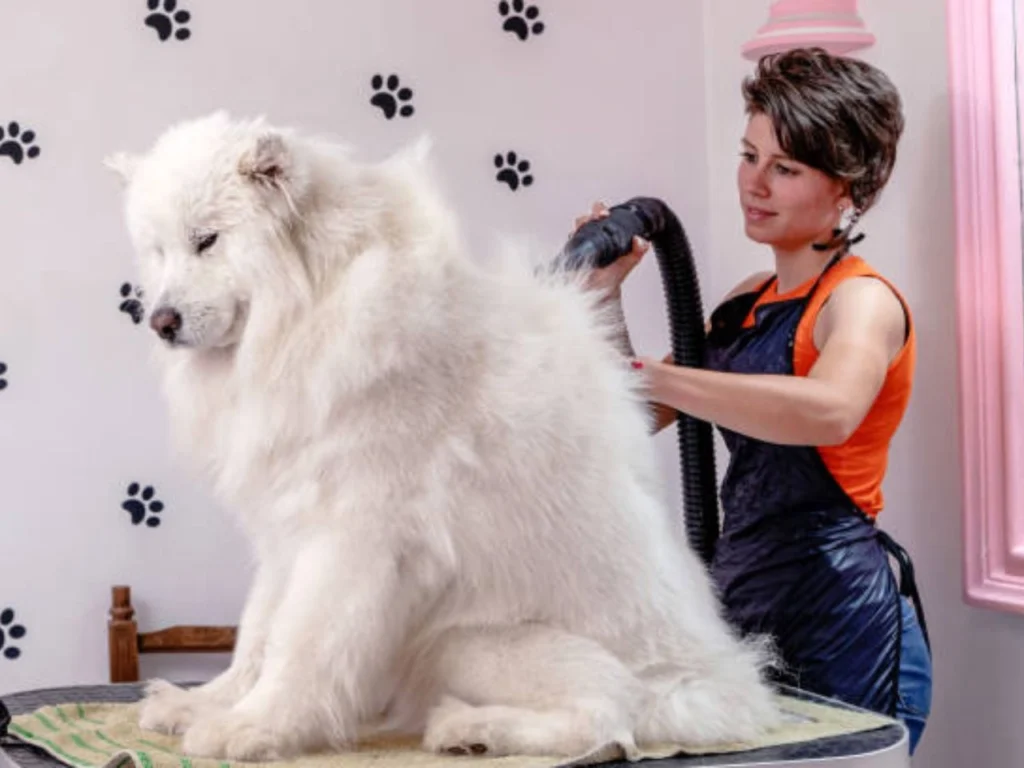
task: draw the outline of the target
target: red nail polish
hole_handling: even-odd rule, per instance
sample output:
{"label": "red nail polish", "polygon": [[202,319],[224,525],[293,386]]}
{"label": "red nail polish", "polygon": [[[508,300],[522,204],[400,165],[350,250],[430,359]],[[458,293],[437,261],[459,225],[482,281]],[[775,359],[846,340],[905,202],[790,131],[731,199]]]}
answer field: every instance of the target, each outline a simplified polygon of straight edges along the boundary
{"label": "red nail polish", "polygon": [[643,362],[642,362],[638,360],[634,360],[630,362],[632,363],[631,364],[634,369],[642,369],[644,366]]}

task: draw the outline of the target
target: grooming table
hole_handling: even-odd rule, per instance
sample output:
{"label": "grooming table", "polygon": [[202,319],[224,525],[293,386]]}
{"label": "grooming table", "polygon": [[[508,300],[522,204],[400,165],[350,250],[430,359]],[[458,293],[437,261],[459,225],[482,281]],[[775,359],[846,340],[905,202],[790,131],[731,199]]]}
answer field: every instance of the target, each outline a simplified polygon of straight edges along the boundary
{"label": "grooming table", "polygon": [[[907,731],[900,723],[890,725],[867,732],[728,755],[673,758],[642,762],[652,768],[692,768],[696,766],[781,766],[796,765],[807,768],[910,768]],[[143,685],[139,683],[54,688],[1,696],[12,716],[31,712],[40,707],[77,701],[134,702],[142,697]],[[9,740],[0,742],[0,768],[65,768],[62,764],[36,748]],[[821,703],[824,699],[790,689],[784,689],[785,694]],[[603,763],[603,766],[620,768],[636,765],[628,762]],[[471,768],[475,761],[471,758],[457,758],[457,763]],[[830,700],[832,706],[846,706]]]}

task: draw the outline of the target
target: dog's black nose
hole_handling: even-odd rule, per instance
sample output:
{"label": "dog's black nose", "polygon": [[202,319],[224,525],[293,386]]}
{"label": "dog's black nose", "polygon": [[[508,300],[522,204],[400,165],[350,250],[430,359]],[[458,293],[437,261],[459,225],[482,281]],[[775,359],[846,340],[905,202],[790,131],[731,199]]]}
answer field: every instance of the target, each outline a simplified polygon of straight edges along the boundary
{"label": "dog's black nose", "polygon": [[168,341],[173,341],[182,324],[182,319],[179,313],[172,308],[166,307],[155,310],[150,319],[150,325],[155,332],[162,338]]}

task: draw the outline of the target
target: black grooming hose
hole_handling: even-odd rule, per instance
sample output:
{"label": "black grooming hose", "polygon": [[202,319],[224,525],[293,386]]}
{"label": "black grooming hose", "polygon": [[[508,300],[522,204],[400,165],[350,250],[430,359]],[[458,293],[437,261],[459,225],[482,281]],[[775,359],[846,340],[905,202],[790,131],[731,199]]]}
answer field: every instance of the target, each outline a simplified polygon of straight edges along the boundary
{"label": "black grooming hose", "polygon": [[[670,208],[658,198],[637,197],[611,208],[607,217],[590,221],[578,229],[562,251],[569,268],[604,267],[631,251],[633,238],[638,235],[650,242],[657,256],[669,316],[673,362],[678,365],[703,368],[705,353],[705,326],[701,296],[691,250],[682,226]],[[689,543],[707,565],[711,561],[719,531],[713,434],[710,423],[678,413],[677,432],[682,472],[685,522]]]}

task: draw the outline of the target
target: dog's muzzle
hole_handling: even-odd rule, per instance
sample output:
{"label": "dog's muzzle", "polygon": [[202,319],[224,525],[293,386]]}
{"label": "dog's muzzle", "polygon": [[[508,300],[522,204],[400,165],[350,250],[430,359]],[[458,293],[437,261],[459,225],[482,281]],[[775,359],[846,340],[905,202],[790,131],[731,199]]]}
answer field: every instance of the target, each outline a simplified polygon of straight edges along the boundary
{"label": "dog's muzzle", "polygon": [[168,307],[162,307],[155,310],[150,319],[150,326],[161,338],[169,342],[173,342],[181,328],[182,322],[181,315],[175,309]]}

